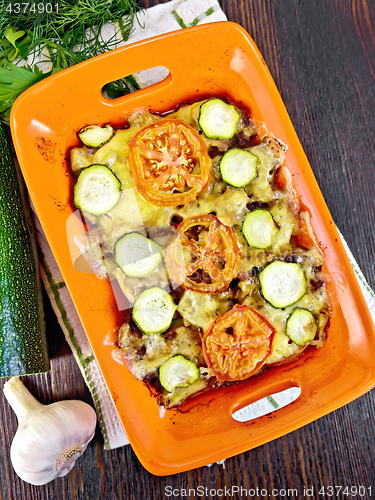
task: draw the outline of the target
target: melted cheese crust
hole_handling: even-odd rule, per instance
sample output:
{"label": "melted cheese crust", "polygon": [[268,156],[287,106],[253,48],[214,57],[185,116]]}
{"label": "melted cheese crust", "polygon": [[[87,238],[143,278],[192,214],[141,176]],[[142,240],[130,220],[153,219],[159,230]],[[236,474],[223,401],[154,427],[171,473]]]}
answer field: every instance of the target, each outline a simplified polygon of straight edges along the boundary
{"label": "melted cheese crust", "polygon": [[[318,335],[312,343],[320,348],[326,340],[325,328],[331,314],[331,307],[320,269],[323,263],[322,252],[316,246],[308,249],[299,247],[297,242],[300,229],[299,215],[291,209],[293,193],[285,189],[277,189],[274,180],[276,171],[284,162],[286,146],[271,135],[261,138],[259,144],[245,147],[259,158],[257,177],[244,188],[232,188],[221,179],[218,166],[222,154],[238,140],[246,141],[257,133],[257,128],[251,120],[241,118],[235,138],[229,141],[209,140],[202,134],[212,158],[211,181],[207,189],[189,204],[178,207],[161,207],[150,204],[137,192],[128,162],[128,145],[132,138],[141,128],[159,120],[160,116],[144,111],[137,111],[129,118],[129,129],[119,129],[108,143],[95,151],[85,147],[71,150],[71,168],[75,175],[91,164],[103,164],[109,167],[122,183],[122,194],[119,203],[107,214],[96,217],[87,214],[87,219],[95,226],[91,233],[91,241],[95,240],[102,249],[103,258],[108,274],[116,279],[131,304],[142,291],[153,286],[167,288],[170,284],[168,274],[162,261],[156,270],[149,276],[142,278],[127,278],[114,262],[113,255],[114,243],[123,235],[133,231],[148,232],[150,237],[162,246],[166,245],[174,229],[171,224],[173,220],[182,220],[187,217],[214,213],[232,226],[241,250],[241,265],[236,279],[238,283],[217,295],[201,294],[188,290],[184,291],[177,306],[186,329],[178,332],[178,339],[183,332],[187,340],[208,329],[217,316],[222,315],[238,302],[255,308],[269,320],[276,330],[272,353],[266,364],[281,363],[299,354],[303,349],[292,342],[285,334],[286,320],[296,306],[310,310],[316,318],[318,326]],[[262,298],[258,276],[259,270],[276,258],[281,259],[290,258],[302,267],[307,281],[307,292],[300,301],[284,309],[275,309]],[[199,343],[189,342],[166,343],[162,336],[145,336],[146,355],[137,362],[129,331],[129,325],[125,324],[120,331],[119,344],[127,360],[127,364],[136,377],[142,379],[151,374],[157,374],[158,367],[172,355],[179,353],[192,360],[199,359],[199,366],[205,366]],[[259,250],[249,247],[241,232],[242,222],[248,210],[258,206],[266,206],[273,216],[279,228],[271,247],[266,250]],[[207,374],[188,388],[175,390],[161,398],[161,402],[167,406],[178,404],[188,396],[207,387]],[[166,117],[182,119],[197,130],[200,102],[182,107]]]}

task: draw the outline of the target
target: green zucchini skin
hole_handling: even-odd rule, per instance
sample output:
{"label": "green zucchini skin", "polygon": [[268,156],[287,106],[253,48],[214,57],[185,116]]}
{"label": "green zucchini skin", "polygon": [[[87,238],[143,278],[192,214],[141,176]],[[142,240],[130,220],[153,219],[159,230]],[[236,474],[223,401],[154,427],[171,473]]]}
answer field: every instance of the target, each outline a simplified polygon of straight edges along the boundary
{"label": "green zucchini skin", "polygon": [[6,124],[0,123],[0,377],[6,377],[39,373],[49,371],[49,363],[42,298],[42,294],[37,261],[37,253],[29,203],[19,174],[13,156],[10,136]]}

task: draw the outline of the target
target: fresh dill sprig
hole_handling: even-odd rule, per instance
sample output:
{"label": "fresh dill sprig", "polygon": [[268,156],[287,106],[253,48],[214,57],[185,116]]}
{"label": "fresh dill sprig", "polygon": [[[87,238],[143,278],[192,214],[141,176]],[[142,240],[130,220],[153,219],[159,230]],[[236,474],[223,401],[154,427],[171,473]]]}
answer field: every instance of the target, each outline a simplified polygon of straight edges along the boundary
{"label": "fresh dill sprig", "polygon": [[[84,30],[96,26],[99,32],[103,25],[123,19],[125,24],[121,35],[127,37],[131,30],[134,17],[138,9],[137,2],[133,0],[51,0],[50,8],[46,8],[47,4],[42,2],[37,6],[44,5],[43,11],[32,9],[36,4],[35,0],[27,0],[21,4],[7,0],[0,0],[2,15],[0,21],[0,38],[2,38],[8,28],[14,26],[30,33],[32,46],[40,43],[42,39],[58,39],[66,34],[83,36]],[[15,5],[22,5],[17,9]],[[8,7],[13,4],[13,8]]]}
{"label": "fresh dill sprig", "polygon": [[[120,39],[126,40],[130,34],[133,26],[134,19],[139,8],[136,0],[51,0],[50,4],[43,1],[25,0],[21,3],[14,0],[0,0],[0,10],[2,14],[0,18],[0,68],[11,68],[11,64],[24,64],[27,59],[29,65],[23,68],[31,72],[35,63],[48,62],[51,67],[53,73],[115,48],[118,35]],[[110,95],[122,95],[131,91],[135,82],[125,79],[106,85]],[[108,40],[104,40],[101,34],[102,27],[108,23],[117,23],[119,27],[117,32]],[[4,109],[5,105],[1,100],[1,88],[5,83],[0,82],[0,108],[6,116],[11,107]],[[51,74],[38,72],[39,79]],[[34,77],[30,77],[30,82],[35,82],[35,72]],[[9,78],[16,72],[9,72]],[[9,94],[9,86],[4,93]],[[7,100],[12,103],[12,98]]]}

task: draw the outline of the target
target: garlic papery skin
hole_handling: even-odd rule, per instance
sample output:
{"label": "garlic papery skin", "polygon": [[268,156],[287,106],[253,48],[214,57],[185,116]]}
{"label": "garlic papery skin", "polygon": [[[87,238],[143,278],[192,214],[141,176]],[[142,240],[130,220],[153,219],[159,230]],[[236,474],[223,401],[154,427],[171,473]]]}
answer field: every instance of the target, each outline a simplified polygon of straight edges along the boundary
{"label": "garlic papery skin", "polygon": [[34,398],[18,377],[11,377],[4,386],[4,394],[10,405],[17,415],[18,427],[11,446],[10,456],[14,470],[21,479],[33,485],[44,485],[56,478],[66,475],[73,467],[76,460],[84,451],[94,435],[97,419],[95,411],[90,405],[78,400],[69,400],[56,402],[48,405],[43,405]]}

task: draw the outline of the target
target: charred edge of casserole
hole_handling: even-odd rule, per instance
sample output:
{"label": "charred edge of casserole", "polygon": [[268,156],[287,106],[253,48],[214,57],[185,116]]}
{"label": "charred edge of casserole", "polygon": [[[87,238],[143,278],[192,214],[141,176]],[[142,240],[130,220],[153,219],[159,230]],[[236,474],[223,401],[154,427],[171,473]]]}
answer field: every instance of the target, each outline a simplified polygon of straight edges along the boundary
{"label": "charred edge of casserole", "polygon": [[163,400],[163,396],[166,392],[161,385],[157,375],[150,374],[144,377],[143,382],[149,390],[151,394],[156,400],[159,406],[161,406],[167,409],[175,409],[181,412],[181,407],[186,403],[190,401],[211,391],[230,386],[237,385],[241,382],[238,381],[226,381],[224,382],[220,381],[214,376],[210,377],[207,381],[207,386],[199,391],[190,395],[185,399],[179,402],[169,406]]}
{"label": "charred edge of casserole", "polygon": [[171,289],[170,294],[174,303],[177,305],[178,305],[185,291],[185,288],[181,286],[180,286],[173,288],[174,287],[169,288]]}
{"label": "charred edge of casserole", "polygon": [[246,207],[250,212],[255,210],[258,209],[267,209],[271,206],[269,205],[271,204],[258,201],[252,201],[247,204]]}
{"label": "charred edge of casserole", "polygon": [[[325,346],[318,346],[313,344],[310,342],[305,345],[306,346],[301,346],[302,348],[300,352],[298,352],[291,356],[281,361],[266,365],[266,368],[276,368],[282,366],[288,365],[298,361],[303,357]],[[331,320],[330,311],[327,311],[326,315],[327,315],[328,319],[323,331],[324,332],[317,332],[316,336],[312,342],[318,339],[322,333],[328,338],[328,332]],[[309,359],[307,359],[303,362],[305,362]]]}

